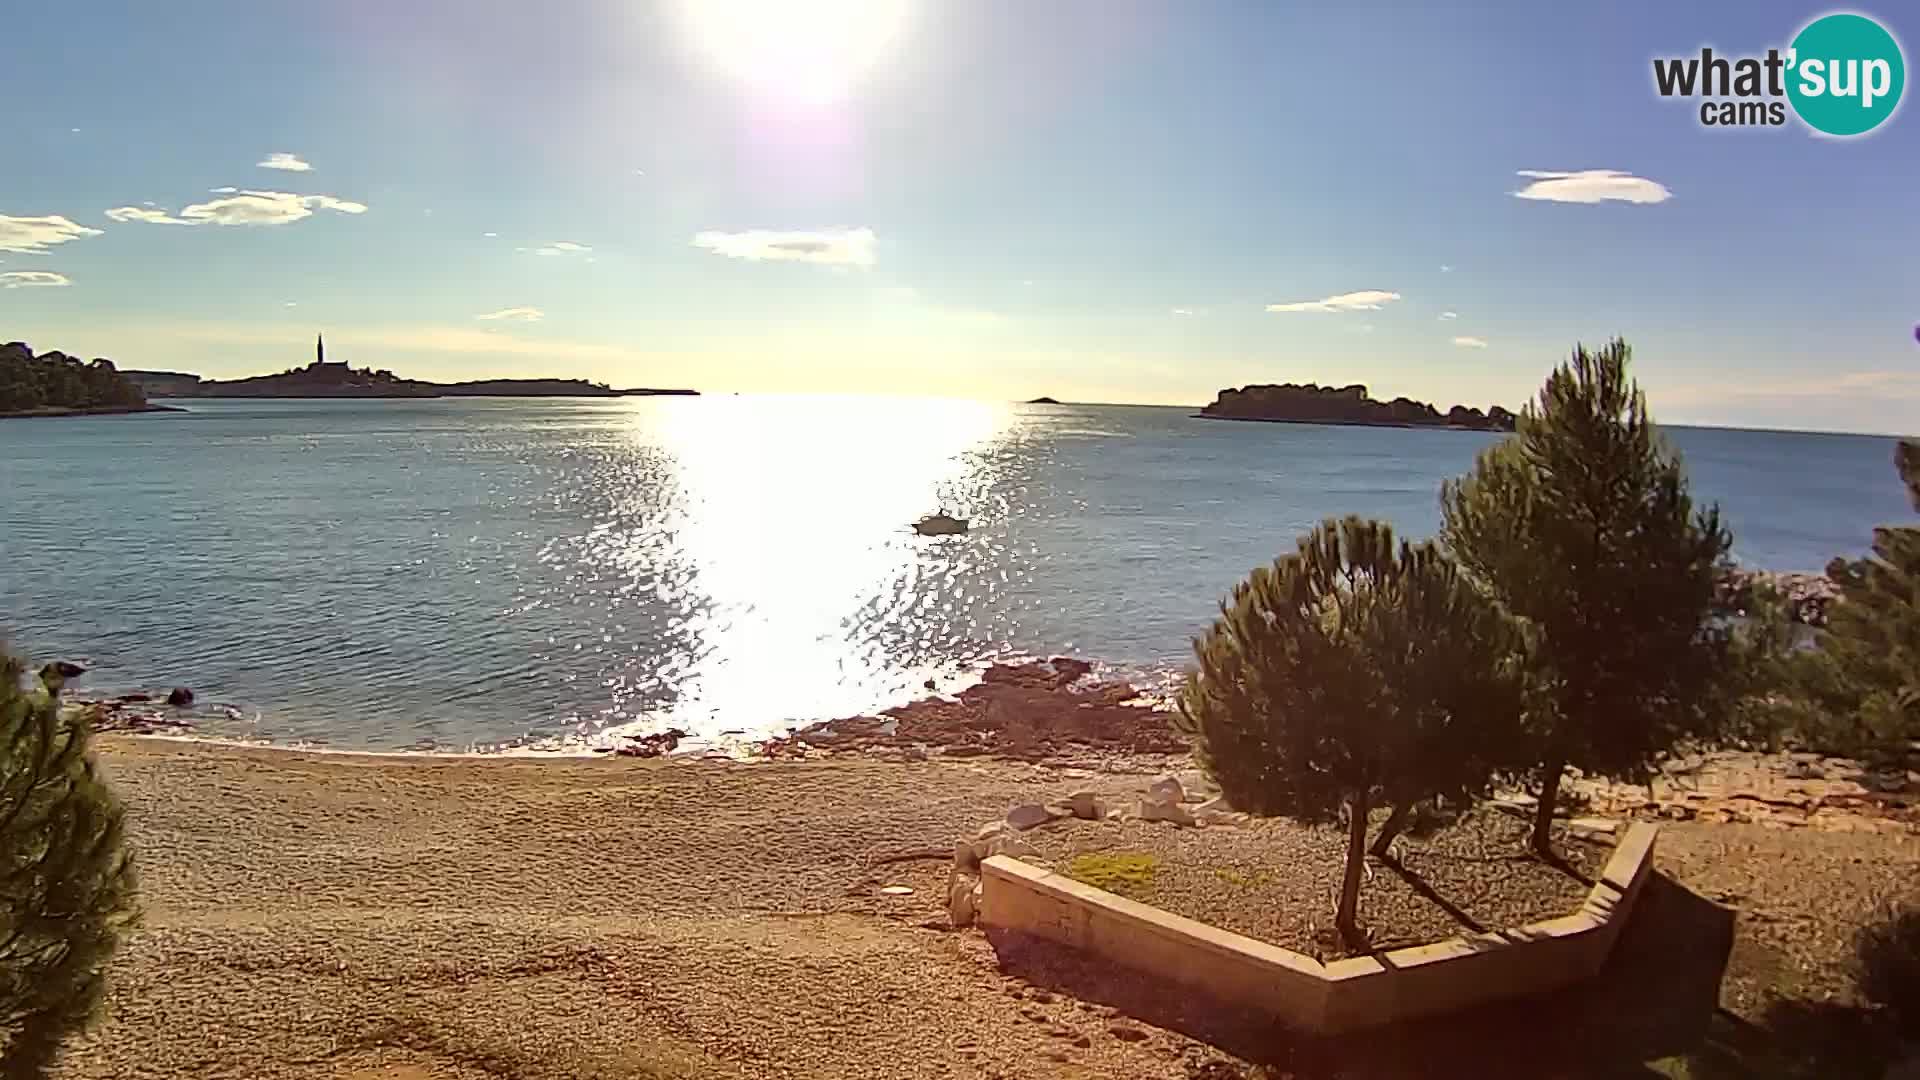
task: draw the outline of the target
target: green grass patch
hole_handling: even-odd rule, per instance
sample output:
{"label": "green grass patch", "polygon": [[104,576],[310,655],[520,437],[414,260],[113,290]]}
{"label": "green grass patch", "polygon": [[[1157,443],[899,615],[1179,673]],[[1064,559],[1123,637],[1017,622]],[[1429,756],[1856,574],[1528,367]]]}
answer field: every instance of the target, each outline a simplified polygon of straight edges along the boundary
{"label": "green grass patch", "polygon": [[1067,867],[1068,877],[1107,891],[1130,896],[1150,889],[1160,865],[1159,857],[1150,854],[1118,852],[1114,853],[1089,853],[1076,856]]}

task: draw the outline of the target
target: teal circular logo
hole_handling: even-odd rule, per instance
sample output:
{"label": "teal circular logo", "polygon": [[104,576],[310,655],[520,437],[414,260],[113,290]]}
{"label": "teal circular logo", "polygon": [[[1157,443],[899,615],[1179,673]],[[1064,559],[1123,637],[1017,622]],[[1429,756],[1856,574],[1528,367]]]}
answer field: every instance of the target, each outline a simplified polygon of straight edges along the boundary
{"label": "teal circular logo", "polygon": [[1832,136],[1847,137],[1867,133],[1886,121],[1896,110],[1904,87],[1904,58],[1897,40],[1877,22],[1859,14],[1835,13],[1816,19],[1798,33],[1789,51],[1787,95],[1797,115],[1816,131]]}

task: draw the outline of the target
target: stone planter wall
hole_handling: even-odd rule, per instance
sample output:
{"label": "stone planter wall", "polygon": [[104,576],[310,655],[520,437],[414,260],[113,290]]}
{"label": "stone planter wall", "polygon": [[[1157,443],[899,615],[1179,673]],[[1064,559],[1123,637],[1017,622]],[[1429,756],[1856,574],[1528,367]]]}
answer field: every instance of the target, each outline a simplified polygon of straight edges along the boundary
{"label": "stone planter wall", "polygon": [[1627,828],[1600,878],[1579,912],[1522,927],[1322,964],[1310,957],[1138,903],[1002,854],[983,860],[978,919],[986,925],[1025,933],[1098,955],[1119,965],[1204,990],[1223,1000],[1260,1008],[1296,1030],[1329,1035],[1558,988],[1599,973],[1650,871],[1657,828],[1640,822]]}

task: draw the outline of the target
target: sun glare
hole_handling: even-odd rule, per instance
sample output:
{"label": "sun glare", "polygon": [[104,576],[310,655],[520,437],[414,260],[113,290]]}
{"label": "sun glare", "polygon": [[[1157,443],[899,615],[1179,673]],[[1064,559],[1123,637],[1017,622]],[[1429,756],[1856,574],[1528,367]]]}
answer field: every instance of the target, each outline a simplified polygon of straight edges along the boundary
{"label": "sun glare", "polygon": [[801,104],[828,105],[846,98],[858,81],[882,56],[903,22],[908,0],[810,0],[804,4],[782,0],[681,0],[679,11],[695,49],[724,72],[764,93]]}

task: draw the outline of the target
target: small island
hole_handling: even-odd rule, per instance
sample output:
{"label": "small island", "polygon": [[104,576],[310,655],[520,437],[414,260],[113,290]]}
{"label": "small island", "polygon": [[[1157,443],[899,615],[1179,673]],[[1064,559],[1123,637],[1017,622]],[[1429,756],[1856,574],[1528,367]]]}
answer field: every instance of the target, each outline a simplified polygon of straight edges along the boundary
{"label": "small island", "polygon": [[86,362],[57,350],[36,355],[26,343],[17,341],[0,345],[0,418],[106,415],[178,410],[150,404],[141,387],[121,373],[110,360],[99,358]]}
{"label": "small island", "polygon": [[1514,431],[1516,415],[1497,404],[1484,411],[1457,404],[1443,414],[1431,404],[1400,397],[1384,403],[1371,398],[1365,385],[1354,384],[1338,388],[1292,383],[1251,385],[1238,389],[1225,389],[1197,415],[1205,418],[1254,421],[1408,427],[1432,427],[1488,431]]}
{"label": "small island", "polygon": [[1028,400],[1025,404],[1036,405],[1058,405],[1062,403],[1056,399],[1048,396],[1043,396]]}
{"label": "small island", "polygon": [[682,389],[616,389],[606,384],[577,379],[488,379],[447,384],[404,378],[384,369],[353,369],[347,362],[326,360],[323,337],[316,340],[315,359],[306,366],[277,373],[232,380],[207,380],[193,374],[161,371],[127,371],[124,376],[148,396],[171,398],[430,398],[471,396],[538,397],[697,396],[698,391]]}

